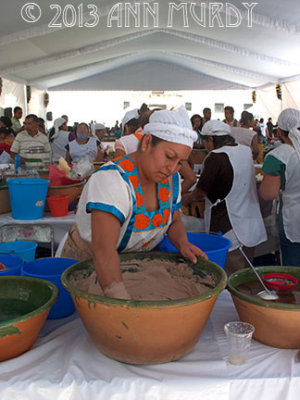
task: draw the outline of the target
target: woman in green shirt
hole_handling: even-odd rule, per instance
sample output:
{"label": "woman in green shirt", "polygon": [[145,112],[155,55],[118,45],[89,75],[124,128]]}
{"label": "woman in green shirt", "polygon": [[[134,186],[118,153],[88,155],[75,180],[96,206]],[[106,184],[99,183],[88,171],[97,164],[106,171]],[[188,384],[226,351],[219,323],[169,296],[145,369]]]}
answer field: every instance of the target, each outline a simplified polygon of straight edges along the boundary
{"label": "woman in green shirt", "polygon": [[281,112],[278,119],[278,134],[283,144],[273,150],[267,155],[262,169],[264,173],[264,177],[260,187],[261,196],[266,200],[271,200],[276,199],[280,194],[280,209],[278,218],[280,246],[281,248],[283,265],[294,266],[300,266],[300,110],[289,108]]}

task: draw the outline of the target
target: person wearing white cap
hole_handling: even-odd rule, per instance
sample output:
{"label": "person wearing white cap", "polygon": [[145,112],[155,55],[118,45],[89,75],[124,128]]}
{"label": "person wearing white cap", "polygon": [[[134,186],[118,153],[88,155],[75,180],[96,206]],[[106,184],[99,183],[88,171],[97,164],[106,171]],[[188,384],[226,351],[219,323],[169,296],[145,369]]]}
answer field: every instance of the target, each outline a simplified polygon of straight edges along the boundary
{"label": "person wearing white cap", "polygon": [[276,199],[281,191],[278,224],[279,222],[279,235],[282,258],[283,265],[294,266],[300,266],[300,111],[292,108],[287,108],[281,112],[278,118],[278,134],[283,144],[268,153],[265,159],[262,169],[264,173],[263,181],[260,186],[260,193],[265,200],[271,200]]}
{"label": "person wearing white cap", "polygon": [[133,109],[126,112],[122,120],[121,127],[122,125],[122,135],[128,135],[135,132],[139,127],[138,123],[139,115],[140,117],[139,110],[137,109]]}
{"label": "person wearing white cap", "polygon": [[96,124],[91,124],[91,133],[93,137],[97,138],[100,142],[100,147],[103,154],[103,147],[102,140],[106,134],[106,130],[105,125],[104,125],[100,123],[94,123]]}
{"label": "person wearing white cap", "polygon": [[99,282],[106,296],[116,298],[129,299],[130,297],[123,283],[118,252],[150,251],[168,234],[170,240],[183,256],[188,258],[193,262],[197,262],[197,256],[207,257],[199,248],[189,243],[179,210],[181,206],[180,183],[178,172],[182,161],[187,159],[190,153],[197,136],[193,130],[187,113],[184,107],[174,111],[158,111],[152,114],[148,124],[144,126],[145,133],[136,152],[124,157],[113,160],[100,167],[90,178],[83,190],[76,215],[76,225],[71,228],[62,252],[62,256],[72,256],[80,260],[93,257],[95,268]]}
{"label": "person wearing white cap", "polygon": [[60,117],[62,118],[57,118],[55,119],[53,124],[53,128],[51,128],[49,138],[50,144],[52,151],[52,157],[53,161],[58,161],[61,157],[65,158],[66,154],[66,150],[65,147],[69,142],[69,133],[67,125],[67,121],[64,118]]}
{"label": "person wearing white cap", "polygon": [[254,254],[254,247],[267,239],[266,233],[257,196],[255,178],[255,172],[250,148],[244,145],[236,144],[231,135],[231,127],[223,122],[215,120],[206,122],[201,133],[204,146],[209,152],[204,161],[204,166],[196,187],[194,191],[183,196],[182,204],[186,205],[205,197],[205,227],[207,232],[220,232],[231,241],[232,245],[228,254],[225,269],[228,274],[247,266],[238,248],[242,246],[251,260]]}
{"label": "person wearing white cap", "polygon": [[144,102],[139,109],[134,109],[127,112],[124,116],[122,122],[122,137],[115,141],[115,156],[118,157],[135,152],[142,137],[143,133],[143,127],[148,121],[150,116],[153,111],[150,111],[147,105]]}

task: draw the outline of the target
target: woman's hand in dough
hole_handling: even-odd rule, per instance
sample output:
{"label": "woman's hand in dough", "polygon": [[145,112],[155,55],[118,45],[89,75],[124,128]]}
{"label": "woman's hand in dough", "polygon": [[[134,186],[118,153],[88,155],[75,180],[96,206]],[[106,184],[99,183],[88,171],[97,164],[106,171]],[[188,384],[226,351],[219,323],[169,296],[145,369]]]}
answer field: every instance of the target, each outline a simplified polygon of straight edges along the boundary
{"label": "woman's hand in dough", "polygon": [[123,282],[113,282],[113,283],[103,289],[105,296],[111,298],[122,299],[129,300],[130,298],[130,296]]}

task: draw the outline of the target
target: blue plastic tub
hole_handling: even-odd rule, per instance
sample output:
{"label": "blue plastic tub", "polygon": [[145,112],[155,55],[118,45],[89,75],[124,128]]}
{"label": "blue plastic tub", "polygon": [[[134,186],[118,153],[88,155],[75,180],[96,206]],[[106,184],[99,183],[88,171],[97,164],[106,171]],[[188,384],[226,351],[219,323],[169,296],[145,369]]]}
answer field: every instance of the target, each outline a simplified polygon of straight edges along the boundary
{"label": "blue plastic tub", "polygon": [[42,218],[43,216],[46,198],[48,187],[50,181],[48,180],[36,178],[11,178],[6,180],[7,181],[13,218],[21,220],[33,220]]}
{"label": "blue plastic tub", "polygon": [[70,266],[78,262],[77,260],[68,258],[42,258],[34,261],[23,265],[21,269],[22,275],[27,276],[35,277],[48,280],[55,284],[59,290],[59,297],[57,301],[52,308],[48,316],[49,319],[55,319],[65,317],[73,313],[74,311],[74,304],[72,299],[69,293],[63,287],[61,283],[61,276],[64,271]]}
{"label": "blue plastic tub", "polygon": [[0,276],[5,275],[21,275],[21,268],[24,263],[24,262],[20,257],[9,255],[0,254],[0,263],[2,263],[7,269],[3,270],[5,271],[0,271]]}
{"label": "blue plastic tub", "polygon": [[11,255],[19,257],[25,262],[29,262],[34,260],[35,258],[35,254],[37,246],[37,243],[32,241],[21,241],[15,240],[17,241],[0,243],[0,255],[5,254]]}
{"label": "blue plastic tub", "polygon": [[[228,251],[231,246],[230,240],[221,236],[206,233],[188,232],[187,234],[189,242],[199,247],[203,251],[207,254],[209,260],[216,263],[224,269]],[[178,252],[178,250],[172,245],[167,236],[159,243],[156,250],[167,252]]]}

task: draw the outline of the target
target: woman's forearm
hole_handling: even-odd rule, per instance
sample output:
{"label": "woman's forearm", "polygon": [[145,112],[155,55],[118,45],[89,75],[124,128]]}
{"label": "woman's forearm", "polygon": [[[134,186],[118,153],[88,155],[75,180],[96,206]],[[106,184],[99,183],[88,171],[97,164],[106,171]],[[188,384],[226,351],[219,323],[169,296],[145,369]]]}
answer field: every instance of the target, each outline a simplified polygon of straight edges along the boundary
{"label": "woman's forearm", "polygon": [[177,209],[174,213],[173,219],[167,233],[170,241],[179,251],[181,249],[180,248],[183,244],[188,242],[186,231],[179,212]]}

